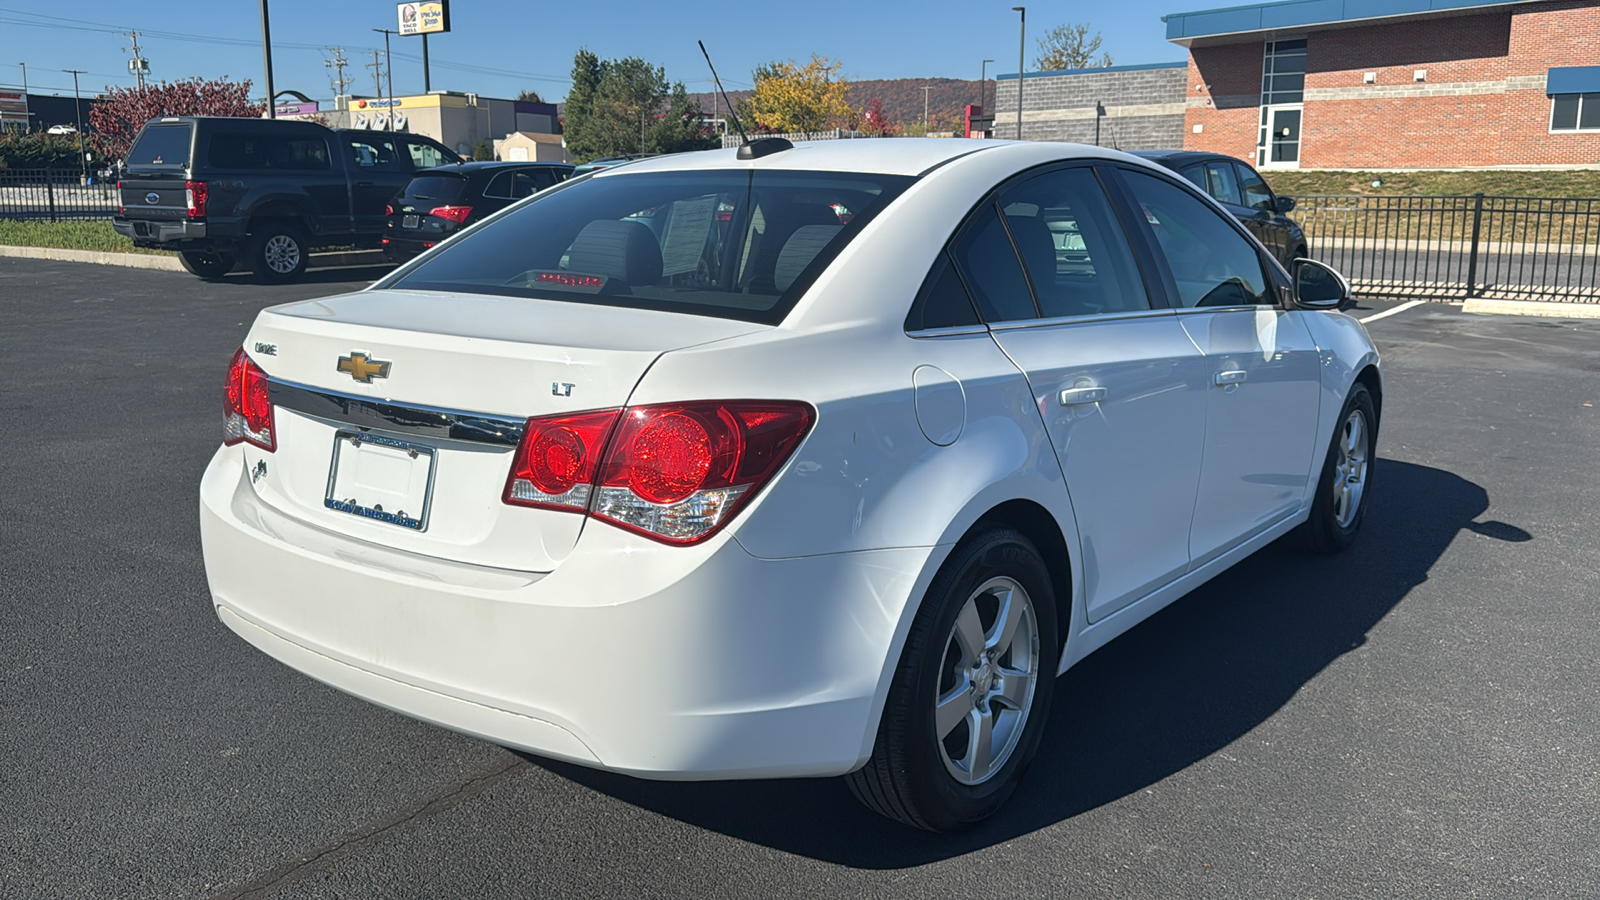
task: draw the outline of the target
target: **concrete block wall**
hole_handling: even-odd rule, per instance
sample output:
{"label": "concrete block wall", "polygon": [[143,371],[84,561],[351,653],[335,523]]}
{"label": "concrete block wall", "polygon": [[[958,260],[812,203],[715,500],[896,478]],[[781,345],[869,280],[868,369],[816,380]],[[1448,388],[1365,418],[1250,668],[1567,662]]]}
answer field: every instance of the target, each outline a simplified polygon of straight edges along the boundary
{"label": "concrete block wall", "polygon": [[[1099,117],[1100,144],[1126,150],[1182,147],[1183,142],[1185,67],[1180,63],[1151,66],[1114,67],[1055,73],[1031,73],[1022,80],[1022,139],[1094,143],[1097,101],[1107,114]],[[995,93],[995,138],[1016,138],[1017,77],[999,77]]]}

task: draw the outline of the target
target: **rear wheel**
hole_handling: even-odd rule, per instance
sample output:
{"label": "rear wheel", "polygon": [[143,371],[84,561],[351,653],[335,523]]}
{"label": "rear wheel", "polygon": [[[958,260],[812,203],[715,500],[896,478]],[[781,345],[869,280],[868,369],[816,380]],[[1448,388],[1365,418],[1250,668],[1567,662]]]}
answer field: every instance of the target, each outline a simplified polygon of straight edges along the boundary
{"label": "rear wheel", "polygon": [[946,831],[990,817],[1006,802],[1038,747],[1052,695],[1058,658],[1055,598],[1048,572],[1030,540],[1010,528],[993,528],[973,536],[958,547],[935,579],[911,629],[889,693],[871,758],[865,767],[847,777],[853,793],[868,807],[883,815],[927,830]]}
{"label": "rear wheel", "polygon": [[1353,542],[1362,524],[1369,497],[1374,455],[1377,418],[1370,390],[1363,384],[1357,382],[1353,387],[1342,410],[1331,441],[1309,518],[1294,533],[1297,541],[1302,547],[1313,552],[1329,554],[1344,550]]}
{"label": "rear wheel", "polygon": [[262,279],[272,282],[285,282],[297,279],[304,273],[308,262],[308,250],[303,232],[292,225],[280,223],[269,223],[256,231],[251,244],[250,258],[252,269]]}
{"label": "rear wheel", "polygon": [[210,280],[220,279],[233,270],[236,260],[231,254],[212,251],[180,251],[179,256],[180,263],[186,271],[203,279]]}

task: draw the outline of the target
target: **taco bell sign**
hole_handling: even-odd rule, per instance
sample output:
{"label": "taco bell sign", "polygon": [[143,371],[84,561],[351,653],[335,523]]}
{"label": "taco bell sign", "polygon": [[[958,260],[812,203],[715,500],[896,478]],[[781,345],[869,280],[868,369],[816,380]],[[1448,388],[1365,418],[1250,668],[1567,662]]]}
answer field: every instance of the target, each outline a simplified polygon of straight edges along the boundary
{"label": "taco bell sign", "polygon": [[398,33],[402,35],[423,35],[450,31],[449,10],[449,0],[425,0],[425,2],[408,2],[397,4]]}

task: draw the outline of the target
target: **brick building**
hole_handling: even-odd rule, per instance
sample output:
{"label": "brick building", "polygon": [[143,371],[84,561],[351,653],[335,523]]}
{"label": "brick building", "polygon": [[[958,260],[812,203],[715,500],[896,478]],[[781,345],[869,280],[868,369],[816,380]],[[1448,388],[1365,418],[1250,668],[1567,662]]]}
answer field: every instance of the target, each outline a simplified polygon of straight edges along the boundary
{"label": "brick building", "polygon": [[[1079,70],[1026,73],[1022,80],[1023,122],[1023,139],[1069,141],[1114,147],[1125,150],[1181,147],[1185,122],[1185,63],[1180,62],[1119,66]],[[993,137],[1016,138],[1017,74],[997,75]]]}
{"label": "brick building", "polygon": [[1184,148],[1220,152],[1253,161],[1262,168],[1372,169],[1500,167],[1600,167],[1600,0],[1294,0],[1176,14],[1164,17],[1168,39],[1189,49],[1183,137]]}

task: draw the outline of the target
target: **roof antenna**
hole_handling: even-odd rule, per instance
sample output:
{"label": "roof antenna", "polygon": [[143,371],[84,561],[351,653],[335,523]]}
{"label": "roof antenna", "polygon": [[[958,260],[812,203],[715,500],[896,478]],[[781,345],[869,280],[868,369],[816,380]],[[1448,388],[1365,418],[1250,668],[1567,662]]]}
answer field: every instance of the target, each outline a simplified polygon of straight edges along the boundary
{"label": "roof antenna", "polygon": [[713,76],[714,82],[727,108],[729,117],[740,136],[742,142],[735,157],[742,160],[757,158],[793,148],[793,144],[786,139],[774,137],[762,138],[752,141],[745,132],[721,83],[702,41],[697,41]]}

